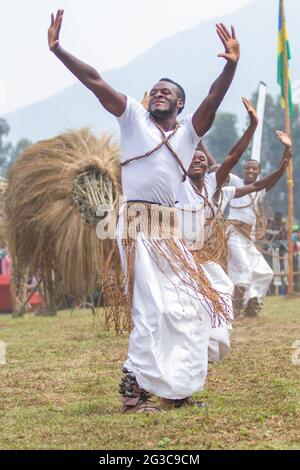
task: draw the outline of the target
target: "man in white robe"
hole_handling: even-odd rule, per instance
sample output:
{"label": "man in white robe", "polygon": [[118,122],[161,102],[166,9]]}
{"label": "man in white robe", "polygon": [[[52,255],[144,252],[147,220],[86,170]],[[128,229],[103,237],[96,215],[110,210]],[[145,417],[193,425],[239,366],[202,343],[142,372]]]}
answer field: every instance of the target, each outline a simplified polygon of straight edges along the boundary
{"label": "man in white robe", "polygon": [[[223,218],[224,210],[228,203],[235,195],[236,191],[234,187],[222,187],[229,176],[230,171],[247,148],[253,136],[257,126],[258,120],[255,109],[247,99],[243,98],[242,100],[250,119],[248,127],[243,135],[231,150],[221,165],[212,173],[207,173],[208,167],[208,161],[206,155],[201,151],[197,150],[194,155],[193,160],[189,168],[187,180],[181,184],[177,198],[177,205],[180,210],[183,228],[183,233],[188,242],[195,259],[201,260],[203,241],[209,242],[213,238],[215,227],[214,222]],[[233,320],[232,304],[231,300],[234,288],[233,284],[219,263],[218,255],[211,253],[206,255],[201,265],[212,284],[220,293],[230,312],[230,320]],[[213,362],[222,362],[230,350],[229,332],[231,327],[222,319],[218,324],[210,327],[208,350],[208,361]],[[219,238],[214,241],[222,246],[222,240]],[[198,225],[192,223],[193,216]],[[204,145],[200,147],[206,151]]]}
{"label": "man in white robe", "polygon": [[[228,274],[235,286],[234,301],[235,316],[241,314],[245,307],[245,316],[256,316],[273,277],[273,272],[262,255],[255,247],[256,224],[259,213],[260,204],[266,192],[272,189],[284,172],[285,166],[284,162],[292,156],[291,141],[285,132],[276,131],[278,139],[285,146],[281,162],[277,171],[270,176],[263,190],[254,189],[254,191],[246,192],[242,197],[237,195],[230,205],[230,212],[228,217],[231,222],[228,245],[229,250],[228,267]],[[231,174],[228,183],[231,187],[235,187],[240,192],[242,188],[252,187],[258,188],[262,181],[258,179],[260,172],[260,164],[254,160],[249,160],[245,166],[243,179]],[[199,146],[206,156],[212,171],[218,167],[214,158],[208,151],[202,142]],[[225,210],[226,205],[223,191],[223,204]]]}
{"label": "man in white robe", "polygon": [[[265,189],[259,193],[249,194],[239,199],[235,199],[231,202],[228,218],[233,223],[228,242],[229,253],[228,262],[228,274],[235,286],[235,301],[238,312],[244,309],[245,316],[257,316],[274,275],[273,271],[266,261],[263,255],[259,252],[255,246],[257,220],[260,215],[260,208],[264,195],[273,188],[281,176],[280,173],[272,179]],[[260,164],[254,160],[249,160],[244,167],[244,178],[242,179],[235,175],[231,175],[229,184],[237,188],[257,182],[261,171]],[[284,146],[282,161],[291,158],[291,141],[287,135],[281,131],[277,131],[277,136],[279,140]]]}
{"label": "man in white robe", "polygon": [[[212,302],[220,315],[225,314],[221,301],[201,269],[197,267],[187,249],[177,233],[177,220],[170,224],[171,236],[164,239],[157,234],[161,231],[167,232],[167,224],[162,220],[164,215],[174,217],[173,209],[180,183],[185,177],[196,147],[200,139],[212,125],[216,112],[232,82],[239,58],[239,46],[233,27],[230,33],[223,24],[217,25],[217,33],[226,51],[218,55],[227,61],[224,69],[195,113],[182,120],[178,120],[178,116],[185,106],[185,93],[180,85],[169,79],[161,79],[150,91],[149,113],[135,100],[115,90],[105,82],[96,70],[77,59],[62,48],[59,41],[59,37],[64,11],[59,9],[56,16],[52,15],[48,36],[49,48],[82,83],[93,92],[105,109],[117,117],[121,129],[122,151],[122,184],[127,203],[122,206],[117,232],[121,258],[127,261],[125,268],[128,291],[131,296],[131,317],[133,329],[129,339],[129,351],[124,370],[125,376],[120,387],[125,412],[157,411],[148,404],[149,394],[155,394],[169,403],[180,405],[191,402],[190,395],[203,387],[207,369],[207,325],[211,320]],[[142,218],[143,228],[126,238],[129,226]],[[158,214],[153,237],[147,234],[145,219],[151,226]]]}
{"label": "man in white robe", "polygon": [[[253,193],[259,194],[280,178],[284,172],[291,154],[285,152],[277,170],[270,175],[257,181],[236,188],[232,186],[223,186],[231,170],[247,148],[254,133],[258,122],[255,110],[249,101],[242,98],[250,119],[249,127],[231,150],[221,166],[220,164],[215,172],[207,174],[208,162],[206,154],[200,151],[196,151],[188,172],[189,178],[181,184],[179,192],[177,205],[180,211],[184,234],[188,241],[191,249],[197,259],[197,253],[201,252],[203,241],[203,233],[206,242],[213,236],[214,224],[208,224],[205,229],[204,225],[205,219],[217,219],[224,220],[224,212],[228,204]],[[210,362],[221,362],[229,352],[230,346],[229,335],[230,327],[222,320],[219,325],[211,329],[209,343],[208,358]],[[233,284],[216,259],[202,264],[203,269],[214,286],[222,295],[227,296],[227,301],[232,308],[231,297],[233,293]],[[289,145],[286,134],[278,131],[277,134],[281,141]],[[202,143],[201,149],[208,152]],[[197,217],[197,225],[195,220]]]}

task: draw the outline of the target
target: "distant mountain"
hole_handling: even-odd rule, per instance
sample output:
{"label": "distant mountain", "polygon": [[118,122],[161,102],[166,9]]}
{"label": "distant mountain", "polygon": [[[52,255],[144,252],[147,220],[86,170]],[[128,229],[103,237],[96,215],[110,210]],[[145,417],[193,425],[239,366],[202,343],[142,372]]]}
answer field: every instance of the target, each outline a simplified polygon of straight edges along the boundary
{"label": "distant mountain", "polygon": [[[223,50],[215,31],[215,23],[221,20],[228,25],[235,24],[241,45],[242,56],[234,82],[222,106],[222,110],[237,113],[240,117],[240,124],[244,122],[245,114],[240,100],[240,96],[250,96],[257,88],[259,81],[262,80],[268,84],[270,93],[275,94],[279,92],[276,80],[278,0],[255,0],[247,6],[225,17],[203,22],[191,29],[177,34],[161,41],[124,67],[103,74],[105,79],[117,89],[138,99],[142,98],[144,91],[148,89],[161,77],[170,77],[181,83],[186,90],[188,98],[186,108],[187,113],[193,111],[208,91],[210,85],[220,72],[224,61],[215,56]],[[45,100],[18,110],[5,116],[11,128],[11,139],[15,141],[23,136],[34,141],[54,136],[68,128],[90,126],[94,131],[117,130],[115,119],[103,110],[93,95],[80,84],[76,84]],[[298,15],[299,0],[290,0],[285,4],[288,11],[288,23],[293,57],[292,74],[294,79],[300,79],[300,47],[298,39],[299,20]]]}

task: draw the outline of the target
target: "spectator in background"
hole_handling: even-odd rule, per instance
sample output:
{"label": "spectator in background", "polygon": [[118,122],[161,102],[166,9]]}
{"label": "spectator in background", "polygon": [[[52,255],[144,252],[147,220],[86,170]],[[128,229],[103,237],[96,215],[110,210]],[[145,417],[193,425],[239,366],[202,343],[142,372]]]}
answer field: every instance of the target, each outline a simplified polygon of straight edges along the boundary
{"label": "spectator in background", "polygon": [[266,240],[271,241],[283,240],[287,240],[287,232],[286,221],[283,217],[283,214],[280,212],[275,212],[274,217],[273,219],[269,219],[267,228],[266,233]]}
{"label": "spectator in background", "polygon": [[4,254],[3,258],[1,260],[1,274],[7,276],[11,277],[11,263],[12,265],[11,259],[7,251],[8,250],[1,250]]}
{"label": "spectator in background", "polygon": [[6,250],[4,248],[0,248],[0,275],[3,274],[2,267],[2,262],[4,259],[6,255]]}
{"label": "spectator in background", "polygon": [[297,230],[293,232],[292,238],[293,244],[293,251],[294,255],[300,253],[300,228],[297,229]]}
{"label": "spectator in background", "polygon": [[294,278],[294,287],[295,291],[300,292],[300,227],[294,231],[292,238],[293,242],[293,258]]}

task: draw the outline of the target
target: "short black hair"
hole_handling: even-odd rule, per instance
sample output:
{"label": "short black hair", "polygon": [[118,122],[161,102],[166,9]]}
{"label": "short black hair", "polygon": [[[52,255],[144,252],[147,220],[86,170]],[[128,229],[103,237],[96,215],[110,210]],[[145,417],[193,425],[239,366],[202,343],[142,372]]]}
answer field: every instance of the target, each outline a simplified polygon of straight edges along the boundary
{"label": "short black hair", "polygon": [[185,91],[181,85],[169,78],[162,78],[158,81],[165,81],[173,84],[177,87],[178,91],[178,97],[183,99],[183,107],[179,110],[178,114],[180,114],[184,108],[186,99],[186,96]]}
{"label": "short black hair", "polygon": [[246,166],[248,162],[254,162],[258,165],[259,169],[261,169],[261,165],[259,161],[255,159],[251,159],[253,158],[249,159],[245,162],[245,166]]}

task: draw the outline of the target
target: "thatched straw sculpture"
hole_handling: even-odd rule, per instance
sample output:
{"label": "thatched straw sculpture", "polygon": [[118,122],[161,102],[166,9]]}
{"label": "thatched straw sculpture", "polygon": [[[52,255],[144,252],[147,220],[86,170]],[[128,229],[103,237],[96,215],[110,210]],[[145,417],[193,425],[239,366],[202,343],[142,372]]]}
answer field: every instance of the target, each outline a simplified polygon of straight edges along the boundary
{"label": "thatched straw sculpture", "polygon": [[88,129],[66,133],[50,140],[40,142],[27,148],[12,167],[8,175],[8,188],[6,194],[7,234],[10,252],[15,263],[22,269],[29,267],[31,273],[40,273],[41,277],[51,279],[54,271],[60,280],[64,293],[71,293],[77,296],[93,292],[96,279],[100,276],[101,269],[112,248],[112,240],[98,240],[96,233],[96,225],[106,214],[99,212],[99,208],[115,205],[120,193],[119,159],[120,149],[118,145],[112,142],[108,135],[99,139],[92,135]]}
{"label": "thatched straw sculpture", "polygon": [[4,248],[5,246],[5,231],[4,212],[4,196],[7,185],[7,181],[3,178],[0,178],[0,248]]}

